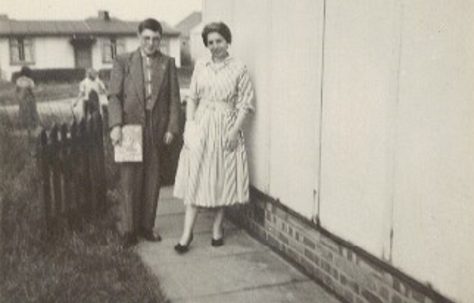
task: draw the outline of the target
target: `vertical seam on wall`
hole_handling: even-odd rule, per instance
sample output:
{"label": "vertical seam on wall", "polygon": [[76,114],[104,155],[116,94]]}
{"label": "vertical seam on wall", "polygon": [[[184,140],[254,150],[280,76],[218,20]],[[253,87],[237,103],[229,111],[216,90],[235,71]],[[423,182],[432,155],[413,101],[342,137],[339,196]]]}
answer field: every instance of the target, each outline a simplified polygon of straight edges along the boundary
{"label": "vertical seam on wall", "polygon": [[392,126],[393,137],[392,142],[392,178],[391,182],[392,186],[391,191],[391,196],[390,223],[389,262],[392,263],[393,261],[393,251],[394,229],[394,206],[395,202],[396,168],[397,157],[396,156],[396,148],[398,141],[398,128],[399,114],[400,92],[401,70],[402,45],[403,39],[402,40],[403,30],[403,0],[399,0],[398,29],[399,29],[398,44],[398,54],[397,71],[395,107],[395,111]]}
{"label": "vertical seam on wall", "polygon": [[[267,184],[266,189],[267,193],[270,193],[271,184],[272,162],[271,155],[271,151],[272,121],[273,113],[272,115],[273,107],[269,104],[270,110],[270,114],[268,120],[268,141],[267,150],[268,154],[267,167]],[[268,33],[271,36],[273,33],[273,12],[272,1],[267,1],[268,8],[267,12],[269,12],[270,19]],[[273,69],[272,61],[273,53],[265,59],[270,60],[269,66]],[[273,50],[271,43],[272,43],[272,39],[269,39],[270,43],[269,50]],[[272,71],[269,75],[270,77],[273,73]],[[271,78],[268,83],[272,83]],[[274,98],[273,97],[269,99],[271,100]],[[273,90],[271,90],[273,94]]]}
{"label": "vertical seam on wall", "polygon": [[319,137],[319,154],[318,177],[318,187],[317,202],[314,206],[313,213],[316,217],[316,223],[320,223],[320,219],[321,189],[322,161],[322,141],[323,115],[323,109],[324,87],[324,77],[325,69],[324,71],[325,55],[325,51],[326,29],[326,4],[327,0],[323,0],[323,11],[322,34],[322,39],[321,60],[320,93],[320,102]]}

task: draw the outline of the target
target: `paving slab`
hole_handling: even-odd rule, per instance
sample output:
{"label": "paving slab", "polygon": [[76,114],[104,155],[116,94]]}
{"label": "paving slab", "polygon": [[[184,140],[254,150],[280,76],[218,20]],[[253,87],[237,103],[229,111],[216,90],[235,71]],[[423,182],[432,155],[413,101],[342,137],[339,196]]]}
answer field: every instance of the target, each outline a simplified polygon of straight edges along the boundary
{"label": "paving slab", "polygon": [[225,236],[225,245],[221,247],[211,247],[211,232],[203,232],[195,235],[190,247],[189,252],[184,255],[179,255],[174,252],[174,246],[179,241],[179,237],[171,238],[164,238],[159,244],[148,242],[141,242],[139,245],[140,252],[145,261],[153,264],[155,259],[160,263],[167,263],[180,262],[196,259],[198,263],[200,259],[212,259],[247,253],[269,251],[270,248],[263,246],[257,241],[246,234],[245,231],[234,229]]}
{"label": "paving slab", "polygon": [[[165,216],[158,216],[155,225],[159,232],[163,238],[177,238],[181,236],[183,226],[184,218],[184,213],[177,214],[172,214]],[[199,213],[199,214],[196,220],[194,228],[194,235],[196,235],[205,232],[210,232],[212,229],[212,221],[215,216],[211,213],[207,212]],[[223,225],[225,235],[234,230],[238,228],[230,222],[226,221]]]}
{"label": "paving slab", "polygon": [[200,211],[194,229],[194,239],[190,246],[189,252],[183,255],[178,255],[173,248],[178,241],[181,234],[184,217],[184,207],[181,201],[172,197],[172,187],[164,187],[161,192],[156,223],[164,240],[158,243],[142,241],[136,248],[136,252],[141,256],[143,261],[158,278],[162,289],[171,302],[247,302],[297,302],[336,303],[340,302],[313,281],[279,256],[269,248],[251,237],[245,232],[227,220],[224,225],[225,245],[221,247],[214,247],[210,246],[212,225],[214,215],[214,211]]}
{"label": "paving slab", "polygon": [[255,252],[242,254],[228,255],[224,258],[188,258],[182,255],[181,262],[165,262],[155,259],[147,259],[144,257],[145,264],[149,265],[152,270],[156,269],[160,283],[167,297],[171,299],[190,299],[201,296],[230,292],[291,282],[308,280],[308,278],[298,271],[289,265],[281,261],[269,251]]}
{"label": "paving slab", "polygon": [[260,303],[267,302],[278,303],[301,302],[324,303],[341,303],[330,294],[329,294],[323,289],[312,281],[291,281],[293,282],[277,285],[273,285],[265,287],[258,287],[231,292],[203,296],[197,297],[172,300],[172,302],[183,303],[223,303],[221,302],[230,303]]}

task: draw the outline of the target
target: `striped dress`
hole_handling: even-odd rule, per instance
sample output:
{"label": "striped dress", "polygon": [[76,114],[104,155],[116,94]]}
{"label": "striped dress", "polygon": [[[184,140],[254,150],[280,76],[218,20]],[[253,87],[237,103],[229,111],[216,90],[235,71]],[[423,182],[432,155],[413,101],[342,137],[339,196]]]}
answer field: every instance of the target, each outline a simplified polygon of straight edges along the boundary
{"label": "striped dress", "polygon": [[213,63],[211,59],[200,60],[196,63],[190,86],[190,93],[188,101],[197,104],[193,122],[187,122],[184,134],[185,143],[180,154],[175,182],[174,195],[182,199],[186,205],[190,204],[203,207],[217,207],[249,202],[249,181],[247,155],[245,150],[243,132],[239,131],[238,146],[232,151],[225,149],[225,136],[232,128],[240,111],[254,111],[253,103],[254,91],[245,65],[231,57],[227,57],[223,62]]}

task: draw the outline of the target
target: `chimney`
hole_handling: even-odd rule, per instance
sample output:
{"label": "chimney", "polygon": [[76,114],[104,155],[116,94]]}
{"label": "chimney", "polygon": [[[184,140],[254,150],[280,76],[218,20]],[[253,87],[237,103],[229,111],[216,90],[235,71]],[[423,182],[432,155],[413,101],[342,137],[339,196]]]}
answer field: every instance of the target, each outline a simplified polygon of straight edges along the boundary
{"label": "chimney", "polygon": [[98,13],[99,20],[100,19],[105,21],[109,21],[110,20],[110,16],[108,11],[104,10],[100,10]]}

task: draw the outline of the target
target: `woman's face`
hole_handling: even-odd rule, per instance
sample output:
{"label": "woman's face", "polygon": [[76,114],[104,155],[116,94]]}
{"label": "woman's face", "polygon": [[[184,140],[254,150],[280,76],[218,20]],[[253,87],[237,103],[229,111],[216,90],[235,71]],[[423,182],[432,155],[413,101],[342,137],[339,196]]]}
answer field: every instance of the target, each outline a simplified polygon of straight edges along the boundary
{"label": "woman's face", "polygon": [[220,34],[216,32],[212,32],[208,34],[207,39],[207,47],[210,51],[213,57],[216,58],[223,58],[227,56],[228,44],[224,37]]}

